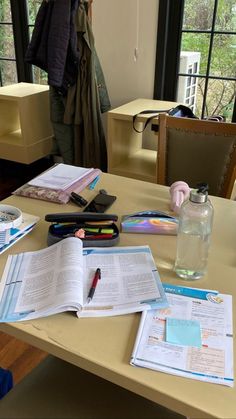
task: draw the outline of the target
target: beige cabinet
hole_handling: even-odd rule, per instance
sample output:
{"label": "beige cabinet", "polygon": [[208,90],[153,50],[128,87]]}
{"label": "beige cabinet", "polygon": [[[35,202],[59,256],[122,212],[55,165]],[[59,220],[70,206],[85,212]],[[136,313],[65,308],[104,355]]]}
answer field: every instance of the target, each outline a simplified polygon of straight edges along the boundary
{"label": "beige cabinet", "polygon": [[52,127],[50,122],[49,105],[49,87],[41,85],[28,83],[19,83],[7,86],[0,87],[0,158],[22,163],[29,164],[41,158],[50,154],[52,146]]}
{"label": "beige cabinet", "polygon": [[[108,163],[108,172],[114,174],[146,181],[156,183],[157,177],[157,149],[148,149],[143,147],[143,133],[137,133],[133,127],[133,117],[140,112],[146,110],[167,110],[177,105],[175,102],[170,102],[147,99],[138,99],[133,101],[108,112],[108,129],[107,133]],[[139,115],[135,123],[135,127],[141,132],[147,119],[150,115]],[[152,121],[156,126],[158,123],[158,117]]]}

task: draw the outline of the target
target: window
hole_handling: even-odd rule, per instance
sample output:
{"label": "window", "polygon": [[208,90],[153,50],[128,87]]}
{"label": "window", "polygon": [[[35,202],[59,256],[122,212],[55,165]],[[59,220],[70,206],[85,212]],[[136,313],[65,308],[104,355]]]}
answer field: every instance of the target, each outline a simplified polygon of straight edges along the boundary
{"label": "window", "polygon": [[0,61],[0,84],[3,85],[13,83],[17,81],[16,57],[15,56],[14,40],[12,18],[11,9],[9,1],[5,1],[1,0],[0,3]]}
{"label": "window", "polygon": [[[177,101],[185,104],[190,107],[194,114],[196,112],[197,86],[197,80],[195,77],[191,77],[192,75],[197,73],[199,66],[200,54],[193,52],[181,52],[180,58],[179,71],[187,76],[183,77],[179,77],[178,82]],[[188,75],[191,74],[191,76]]]}
{"label": "window", "polygon": [[[27,2],[28,7],[27,8],[28,31],[29,35],[29,39],[31,39],[32,34],[34,26],[35,19],[37,15],[38,11],[39,8],[42,2],[41,0],[31,0]],[[32,66],[32,75],[33,81],[34,83],[43,84],[47,84],[47,76],[46,72],[45,72],[38,67],[34,66]]]}
{"label": "window", "polygon": [[23,81],[28,82],[33,82],[41,84],[47,84],[47,74],[38,68],[25,63],[24,58],[26,50],[30,40],[36,16],[39,8],[41,4],[41,0],[0,0],[0,85],[7,85]]}
{"label": "window", "polygon": [[154,97],[167,100],[175,100],[191,107],[198,117],[202,117],[217,114],[224,115],[227,121],[236,121],[236,107],[235,103],[236,89],[236,0],[160,0],[158,36],[158,44],[165,45],[162,52],[160,45],[157,49],[156,79]]}

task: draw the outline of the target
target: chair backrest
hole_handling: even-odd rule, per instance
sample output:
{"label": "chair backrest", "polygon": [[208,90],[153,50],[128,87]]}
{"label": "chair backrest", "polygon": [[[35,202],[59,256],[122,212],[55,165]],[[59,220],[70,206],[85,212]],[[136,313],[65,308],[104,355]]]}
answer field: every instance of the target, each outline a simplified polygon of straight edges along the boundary
{"label": "chair backrest", "polygon": [[236,174],[236,124],[232,123],[216,122],[185,118],[172,117],[165,114],[159,114],[159,120],[157,176],[157,183],[169,186],[174,182],[179,180],[187,182],[191,188],[195,188],[198,183],[205,182],[209,183],[209,194],[229,198],[230,198],[234,183]]}

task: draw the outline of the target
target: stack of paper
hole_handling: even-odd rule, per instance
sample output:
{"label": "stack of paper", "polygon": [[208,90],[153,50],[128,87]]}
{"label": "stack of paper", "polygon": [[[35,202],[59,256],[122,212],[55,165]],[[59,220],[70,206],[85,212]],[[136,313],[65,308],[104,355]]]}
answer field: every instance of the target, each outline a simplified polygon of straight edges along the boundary
{"label": "stack of paper", "polygon": [[22,213],[22,222],[20,226],[16,228],[12,228],[10,229],[10,233],[9,242],[6,244],[0,243],[0,254],[1,254],[14,244],[23,237],[31,231],[39,220],[40,218],[37,216],[25,213]]}
{"label": "stack of paper", "polygon": [[65,164],[61,163],[54,166],[50,169],[44,172],[35,178],[28,182],[29,185],[63,191],[67,189],[76,182],[82,179],[94,170],[93,168],[87,169],[89,168],[84,168]]}

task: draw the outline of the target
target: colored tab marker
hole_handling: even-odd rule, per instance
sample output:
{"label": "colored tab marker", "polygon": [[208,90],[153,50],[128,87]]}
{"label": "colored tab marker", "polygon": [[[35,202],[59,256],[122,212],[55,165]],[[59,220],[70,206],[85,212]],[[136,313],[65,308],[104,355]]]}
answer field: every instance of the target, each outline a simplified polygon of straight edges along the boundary
{"label": "colored tab marker", "polygon": [[93,190],[95,187],[100,178],[98,175],[90,184],[89,187],[90,190]]}

